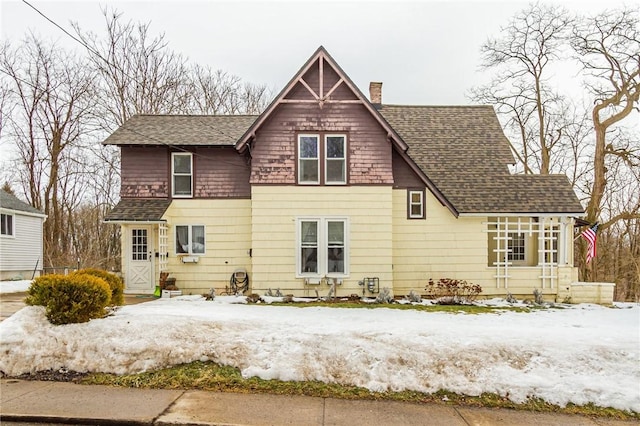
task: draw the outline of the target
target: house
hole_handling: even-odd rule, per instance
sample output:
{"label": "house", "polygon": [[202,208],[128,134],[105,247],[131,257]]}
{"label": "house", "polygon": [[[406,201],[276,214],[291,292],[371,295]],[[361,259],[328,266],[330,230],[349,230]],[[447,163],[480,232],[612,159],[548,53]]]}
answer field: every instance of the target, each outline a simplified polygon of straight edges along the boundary
{"label": "house", "polygon": [[22,201],[4,190],[0,189],[0,280],[21,279],[29,279],[40,274],[43,267],[43,223],[47,216],[37,209]]}
{"label": "house", "polygon": [[224,291],[236,269],[245,269],[250,277],[250,292],[262,294],[270,288],[298,296],[325,294],[334,283],[338,294],[374,296],[384,286],[400,297],[412,290],[422,292],[429,278],[454,278],[482,285],[484,296],[512,294],[529,297],[536,288],[549,299],[569,298],[578,273],[573,264],[574,217],[583,215],[583,209],[565,176],[511,175],[507,166],[515,161],[492,106],[403,106],[382,104],[380,83],[371,83],[369,101],[323,47],[318,48],[260,116],[135,115],[106,139],[105,144],[120,146],[122,159],[121,199],[106,220],[122,225],[122,266],[127,292],[153,292],[160,271],[169,271],[183,293],[202,294],[213,288]]}

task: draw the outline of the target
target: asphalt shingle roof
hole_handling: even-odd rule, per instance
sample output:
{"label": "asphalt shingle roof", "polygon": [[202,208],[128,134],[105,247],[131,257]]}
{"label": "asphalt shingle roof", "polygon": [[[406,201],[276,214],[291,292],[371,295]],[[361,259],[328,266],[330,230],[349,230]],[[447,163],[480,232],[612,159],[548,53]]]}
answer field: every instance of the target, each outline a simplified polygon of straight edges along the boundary
{"label": "asphalt shingle roof", "polygon": [[509,145],[492,106],[410,106],[382,105],[378,110],[409,146],[407,153],[460,213],[580,213],[584,211],[565,175],[511,175],[507,166],[515,162]]}
{"label": "asphalt shingle roof", "polygon": [[13,195],[1,189],[0,190],[0,207],[7,209],[16,211],[20,211],[28,213],[44,215],[43,212],[22,201]]}
{"label": "asphalt shingle roof", "polygon": [[255,120],[258,116],[252,115],[145,115],[134,115],[103,142],[107,145],[177,145],[200,146],[233,146]]}
{"label": "asphalt shingle roof", "polygon": [[105,218],[106,221],[157,221],[161,220],[162,216],[169,206],[172,200],[167,199],[151,199],[127,198],[121,200]]}
{"label": "asphalt shingle roof", "polygon": [[[507,166],[515,162],[507,140],[492,106],[418,106],[380,105],[377,110],[409,147],[407,154],[434,184],[459,213],[570,213],[579,214],[584,211],[565,175],[511,175]],[[258,117],[254,115],[208,116],[177,115],[138,115],[133,117],[106,139],[105,144],[120,145],[234,146]],[[159,220],[169,204],[169,200],[145,200],[123,199],[108,216],[108,220]]]}

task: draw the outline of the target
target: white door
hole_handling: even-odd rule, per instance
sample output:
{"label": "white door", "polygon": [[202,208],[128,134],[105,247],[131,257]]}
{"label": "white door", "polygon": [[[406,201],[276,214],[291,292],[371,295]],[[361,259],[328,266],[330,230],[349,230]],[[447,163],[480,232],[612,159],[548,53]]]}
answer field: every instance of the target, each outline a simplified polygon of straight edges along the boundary
{"label": "white door", "polygon": [[152,229],[149,225],[130,228],[128,249],[129,253],[128,268],[126,280],[126,291],[130,293],[152,293],[155,289],[153,278],[153,260]]}

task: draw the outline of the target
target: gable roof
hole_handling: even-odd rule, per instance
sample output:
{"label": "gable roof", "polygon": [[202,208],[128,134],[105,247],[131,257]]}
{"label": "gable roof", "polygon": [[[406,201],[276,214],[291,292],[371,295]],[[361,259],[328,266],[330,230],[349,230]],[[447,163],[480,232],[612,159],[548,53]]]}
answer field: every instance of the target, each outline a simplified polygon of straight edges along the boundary
{"label": "gable roof", "polygon": [[[289,101],[286,97],[294,88],[300,85],[308,89],[311,97],[310,102],[340,102],[331,98],[331,92],[343,83],[356,97],[344,102],[356,102],[362,104],[385,131],[394,149],[416,173],[438,200],[454,214],[533,213],[564,213],[581,215],[584,211],[565,175],[511,175],[507,166],[515,162],[508,142],[492,106],[412,106],[372,104],[362,93],[324,48],[320,46],[275,98],[261,115],[204,116],[190,115],[138,115],[131,118],[102,143],[110,145],[233,146],[242,153],[263,124],[281,103]],[[325,65],[333,68],[339,79],[333,88],[323,94],[322,83],[317,94],[309,87],[302,77],[317,63],[321,73]],[[149,212],[138,205],[118,204],[113,212],[123,217],[112,220],[158,220],[167,208],[157,205]],[[152,212],[153,219],[148,219],[146,214]]]}
{"label": "gable roof", "polygon": [[409,146],[407,153],[454,206],[458,213],[563,213],[582,214],[584,210],[565,175],[511,175],[508,168],[514,161],[509,145],[492,106],[416,106],[382,105],[378,108],[388,122],[394,127]]}
{"label": "gable roof", "polygon": [[[320,46],[274,99],[261,115],[258,117],[237,142],[236,147],[238,151],[243,152],[247,143],[254,137],[257,130],[268,118],[287,95],[302,78],[307,71],[319,60],[320,68],[326,63],[336,72],[340,79],[339,82],[345,84],[355,95],[357,100],[361,102],[374,118],[387,132],[390,139],[404,152],[407,148],[405,144],[396,132],[380,115],[374,107],[332,57],[323,46]],[[319,102],[330,102],[331,90],[318,99]]]}
{"label": "gable roof", "polygon": [[162,217],[172,201],[168,199],[150,199],[128,198],[126,199],[121,199],[119,203],[113,208],[105,218],[105,221],[114,222],[133,222],[137,221],[148,222],[154,222],[163,221]]}
{"label": "gable roof", "polygon": [[155,115],[144,114],[133,116],[128,120],[102,143],[108,145],[165,145],[172,146],[177,145],[200,146],[233,146],[258,116],[254,115]]}
{"label": "gable roof", "polygon": [[32,206],[27,203],[22,201],[13,195],[9,193],[2,189],[0,189],[0,207],[4,209],[27,213],[32,215],[36,215],[46,217],[41,211]]}

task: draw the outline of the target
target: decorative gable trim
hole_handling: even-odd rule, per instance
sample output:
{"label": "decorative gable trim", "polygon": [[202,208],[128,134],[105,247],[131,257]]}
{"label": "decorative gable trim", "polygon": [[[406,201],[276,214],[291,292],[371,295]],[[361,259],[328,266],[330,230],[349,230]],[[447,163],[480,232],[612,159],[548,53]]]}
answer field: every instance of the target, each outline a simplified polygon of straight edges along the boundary
{"label": "decorative gable trim", "polygon": [[[254,138],[257,131],[280,104],[289,103],[318,103],[321,108],[324,103],[356,103],[364,105],[374,118],[387,132],[389,140],[401,151],[406,151],[408,146],[368,100],[329,54],[324,47],[320,46],[316,51],[294,76],[267,108],[248,129],[236,144],[236,149],[242,153],[247,149],[247,144]],[[304,79],[304,75],[314,66],[318,61],[320,82],[317,94]],[[337,81],[325,94],[323,80],[325,63],[332,67],[339,77]],[[341,100],[333,100],[329,98],[342,83],[355,94],[357,99]],[[299,83],[311,94],[312,99],[286,99],[287,94]]]}

